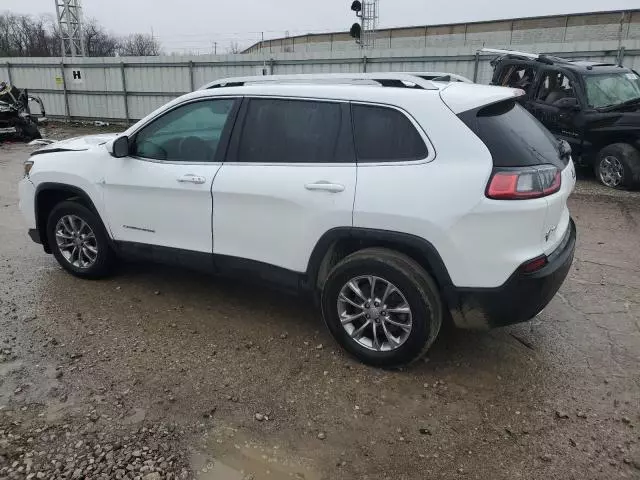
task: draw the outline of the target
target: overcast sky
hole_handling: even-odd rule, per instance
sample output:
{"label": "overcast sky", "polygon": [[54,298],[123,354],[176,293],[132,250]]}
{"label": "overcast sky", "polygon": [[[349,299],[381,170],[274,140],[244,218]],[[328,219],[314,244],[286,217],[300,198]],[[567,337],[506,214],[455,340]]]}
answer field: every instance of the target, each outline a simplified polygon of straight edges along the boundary
{"label": "overcast sky", "polygon": [[[217,41],[219,53],[229,47],[230,43],[236,41],[242,46],[247,46],[260,39],[262,31],[266,38],[283,36],[286,30],[292,35],[313,32],[347,30],[356,19],[350,10],[351,0],[160,0],[82,0],[85,17],[94,17],[110,31],[119,34],[138,32],[153,32],[161,41],[166,51],[199,50],[199,54],[212,50],[212,43]],[[581,12],[640,8],[638,0],[447,0],[443,2],[422,0],[380,0],[380,27],[449,23]],[[55,0],[0,0],[0,9],[19,13],[55,15]]]}

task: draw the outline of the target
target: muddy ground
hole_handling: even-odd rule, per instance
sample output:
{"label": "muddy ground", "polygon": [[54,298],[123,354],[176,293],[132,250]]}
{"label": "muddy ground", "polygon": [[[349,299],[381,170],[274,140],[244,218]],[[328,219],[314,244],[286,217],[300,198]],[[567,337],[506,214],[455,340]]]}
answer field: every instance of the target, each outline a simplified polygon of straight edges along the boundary
{"label": "muddy ground", "polygon": [[[70,277],[29,238],[18,210],[17,183],[31,146],[0,145],[0,478],[85,478],[316,479],[640,479],[640,194],[605,190],[586,178],[569,202],[579,230],[576,260],[568,279],[547,309],[532,322],[486,333],[451,332],[439,339],[426,360],[398,372],[365,367],[344,354],[331,339],[317,312],[303,300],[241,282],[212,279],[201,275],[149,264],[126,264],[110,280],[90,282]],[[56,127],[49,133],[60,138],[84,130]]]}

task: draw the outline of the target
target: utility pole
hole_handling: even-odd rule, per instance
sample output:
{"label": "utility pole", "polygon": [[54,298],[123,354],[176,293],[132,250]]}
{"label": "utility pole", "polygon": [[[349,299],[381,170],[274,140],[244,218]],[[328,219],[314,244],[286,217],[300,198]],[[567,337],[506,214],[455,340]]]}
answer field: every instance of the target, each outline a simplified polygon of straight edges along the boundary
{"label": "utility pole", "polygon": [[73,57],[86,55],[85,48],[84,33],[82,23],[82,17],[81,0],[55,0],[57,17],[61,40],[61,52],[63,57],[69,56]]}

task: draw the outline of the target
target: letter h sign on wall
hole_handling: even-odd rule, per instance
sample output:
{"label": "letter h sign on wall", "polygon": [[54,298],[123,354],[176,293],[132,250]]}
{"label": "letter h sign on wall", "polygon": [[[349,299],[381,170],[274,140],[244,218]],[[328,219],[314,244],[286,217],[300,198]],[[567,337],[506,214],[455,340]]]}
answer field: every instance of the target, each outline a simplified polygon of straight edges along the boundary
{"label": "letter h sign on wall", "polygon": [[83,83],[83,75],[81,71],[82,70],[72,70],[72,82],[76,84]]}

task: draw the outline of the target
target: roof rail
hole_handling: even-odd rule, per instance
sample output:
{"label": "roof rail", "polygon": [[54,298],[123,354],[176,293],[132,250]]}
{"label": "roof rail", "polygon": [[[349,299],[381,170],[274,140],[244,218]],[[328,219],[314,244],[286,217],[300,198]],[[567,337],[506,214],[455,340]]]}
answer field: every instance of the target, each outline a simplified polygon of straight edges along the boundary
{"label": "roof rail", "polygon": [[428,90],[439,90],[439,87],[430,80],[426,80],[415,73],[411,74],[387,72],[379,73],[352,73],[315,74],[254,76],[220,79],[202,86],[199,90],[227,87],[234,87],[255,84],[322,84],[345,85],[374,85],[384,87],[409,88]]}

